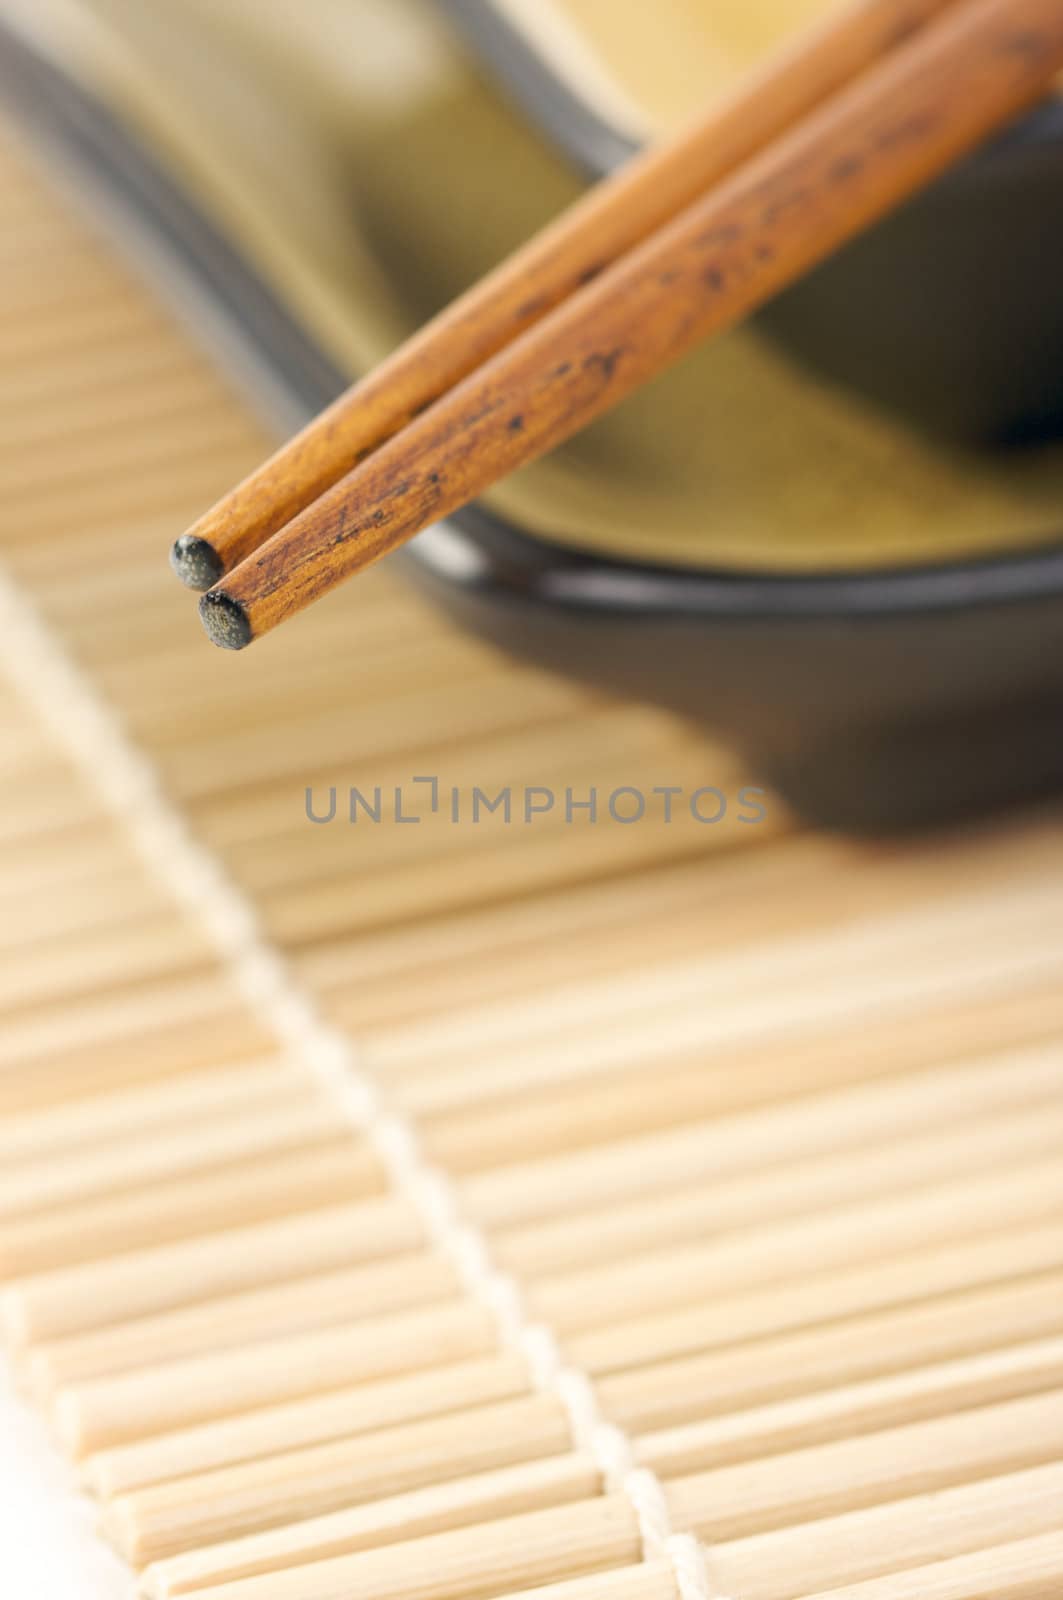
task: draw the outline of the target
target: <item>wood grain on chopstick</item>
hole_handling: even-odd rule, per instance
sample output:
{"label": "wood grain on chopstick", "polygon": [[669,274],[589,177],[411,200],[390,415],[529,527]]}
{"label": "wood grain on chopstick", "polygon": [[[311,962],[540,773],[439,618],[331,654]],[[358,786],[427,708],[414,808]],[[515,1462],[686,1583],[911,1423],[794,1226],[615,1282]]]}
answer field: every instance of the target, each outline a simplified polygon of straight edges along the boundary
{"label": "wood grain on chopstick", "polygon": [[200,602],[204,622],[214,643],[238,649],[586,425],[706,338],[728,327],[942,171],[1041,96],[1063,63],[1063,10],[1056,0],[972,0],[928,28],[567,300],[454,388],[272,537]]}
{"label": "wood grain on chopstick", "polygon": [[205,589],[453,386],[824,99],[956,0],[852,0],[841,13],[797,40],[736,93],[714,107],[683,136],[631,162],[616,177],[601,183],[462,297],[455,301],[214,507],[173,547],[174,570],[191,587]]}

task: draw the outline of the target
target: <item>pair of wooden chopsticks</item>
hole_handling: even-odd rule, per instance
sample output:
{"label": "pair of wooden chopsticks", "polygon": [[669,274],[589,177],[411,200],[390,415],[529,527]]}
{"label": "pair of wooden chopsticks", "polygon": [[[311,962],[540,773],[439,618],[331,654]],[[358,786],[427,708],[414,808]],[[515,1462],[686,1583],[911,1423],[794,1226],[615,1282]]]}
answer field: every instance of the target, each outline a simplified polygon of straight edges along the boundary
{"label": "pair of wooden chopsticks", "polygon": [[210,588],[199,604],[207,633],[219,646],[241,648],[355,573],[577,431],[709,336],[733,324],[1037,100],[1063,66],[1063,0],[856,0],[844,12],[790,50],[683,138],[644,157],[597,188],[352,388],[176,542],[172,564],[190,587]]}

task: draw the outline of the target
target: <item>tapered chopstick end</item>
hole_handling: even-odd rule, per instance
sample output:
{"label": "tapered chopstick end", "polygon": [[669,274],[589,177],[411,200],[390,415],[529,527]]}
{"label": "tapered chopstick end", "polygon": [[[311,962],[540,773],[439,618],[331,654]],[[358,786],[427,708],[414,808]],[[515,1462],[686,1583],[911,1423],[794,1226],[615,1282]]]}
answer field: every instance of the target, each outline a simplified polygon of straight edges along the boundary
{"label": "tapered chopstick end", "polygon": [[223,564],[215,548],[207,541],[193,534],[184,534],[175,541],[170,551],[170,561],[173,571],[186,587],[200,591],[209,590],[223,574]]}
{"label": "tapered chopstick end", "polygon": [[199,605],[200,616],[207,635],[214,644],[223,649],[238,650],[245,648],[251,641],[253,636],[250,621],[242,604],[222,590],[212,590],[202,596]]}

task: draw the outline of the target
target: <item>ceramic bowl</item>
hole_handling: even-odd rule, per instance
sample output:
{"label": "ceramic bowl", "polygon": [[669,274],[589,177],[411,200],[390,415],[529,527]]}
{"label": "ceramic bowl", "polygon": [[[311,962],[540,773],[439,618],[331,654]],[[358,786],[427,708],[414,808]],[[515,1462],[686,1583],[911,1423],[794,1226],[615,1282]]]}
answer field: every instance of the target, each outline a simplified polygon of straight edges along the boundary
{"label": "ceramic bowl", "polygon": [[[802,815],[823,825],[873,831],[926,824],[1056,790],[1063,776],[1063,503],[1057,520],[1035,546],[967,559],[801,572],[636,558],[544,535],[514,518],[477,505],[421,536],[404,555],[408,572],[464,623],[523,655],[607,689],[651,701],[701,722],[741,751],[757,779],[774,785]],[[0,94],[135,242],[157,274],[192,299],[216,349],[291,426],[315,412],[343,387],[350,373],[296,307],[95,87],[27,33],[0,22]],[[947,208],[968,182],[989,182],[995,164],[1042,147],[1027,129],[971,172],[948,179],[930,205]],[[1059,152],[1049,138],[1042,155],[1062,215]],[[853,534],[859,539],[861,506],[853,501]]]}

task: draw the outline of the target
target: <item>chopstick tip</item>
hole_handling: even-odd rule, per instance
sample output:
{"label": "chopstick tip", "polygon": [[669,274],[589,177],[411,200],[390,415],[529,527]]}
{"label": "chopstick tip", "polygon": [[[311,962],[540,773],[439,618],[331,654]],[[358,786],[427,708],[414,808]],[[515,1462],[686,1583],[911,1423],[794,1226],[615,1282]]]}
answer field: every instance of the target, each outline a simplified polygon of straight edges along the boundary
{"label": "chopstick tip", "polygon": [[198,591],[209,590],[223,574],[223,566],[217,551],[209,542],[194,534],[184,534],[175,541],[170,551],[170,561],[172,569],[185,586]]}
{"label": "chopstick tip", "polygon": [[221,589],[212,589],[201,597],[199,604],[200,616],[206,632],[212,643],[223,649],[238,650],[245,648],[252,640],[251,624],[243,605]]}

